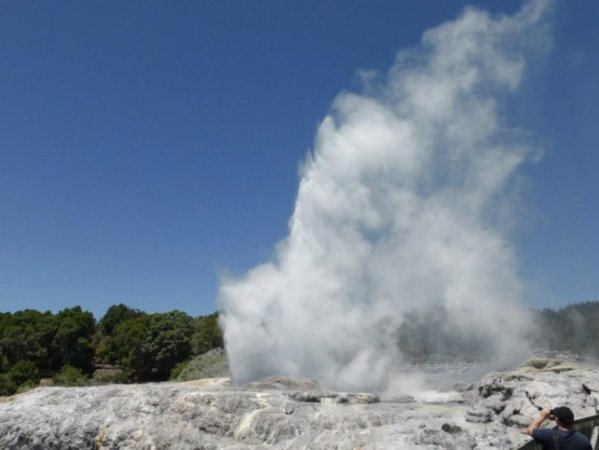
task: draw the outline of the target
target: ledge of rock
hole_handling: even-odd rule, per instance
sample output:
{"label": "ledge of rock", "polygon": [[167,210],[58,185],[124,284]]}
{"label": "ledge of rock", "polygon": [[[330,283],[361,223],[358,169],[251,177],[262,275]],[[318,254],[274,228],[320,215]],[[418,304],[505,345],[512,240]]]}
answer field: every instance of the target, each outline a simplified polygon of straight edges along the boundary
{"label": "ledge of rock", "polygon": [[[103,450],[112,449],[257,449],[334,448],[343,449],[366,448],[386,449],[401,448],[434,450],[469,449],[512,449],[526,441],[523,430],[538,413],[537,406],[552,407],[563,404],[570,406],[577,417],[596,414],[598,410],[599,369],[577,361],[532,361],[513,371],[492,373],[460,392],[441,392],[437,397],[401,396],[381,402],[375,393],[342,393],[323,389],[315,380],[296,380],[286,377],[272,377],[238,388],[231,386],[230,380],[223,378],[174,383],[135,385],[117,385],[75,388],[43,387],[0,402],[0,448],[11,450],[73,449],[92,448]],[[548,370],[569,366],[571,370]]]}

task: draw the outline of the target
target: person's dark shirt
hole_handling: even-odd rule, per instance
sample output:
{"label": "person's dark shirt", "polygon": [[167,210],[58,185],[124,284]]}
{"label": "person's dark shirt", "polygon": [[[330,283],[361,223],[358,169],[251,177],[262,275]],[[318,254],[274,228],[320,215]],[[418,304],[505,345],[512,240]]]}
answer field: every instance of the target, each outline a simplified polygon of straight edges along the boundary
{"label": "person's dark shirt", "polygon": [[588,438],[579,432],[573,431],[569,431],[558,429],[541,428],[534,430],[533,437],[536,442],[542,444],[544,450],[555,450],[554,441],[554,432],[557,431],[559,438],[559,450],[592,450],[591,444]]}

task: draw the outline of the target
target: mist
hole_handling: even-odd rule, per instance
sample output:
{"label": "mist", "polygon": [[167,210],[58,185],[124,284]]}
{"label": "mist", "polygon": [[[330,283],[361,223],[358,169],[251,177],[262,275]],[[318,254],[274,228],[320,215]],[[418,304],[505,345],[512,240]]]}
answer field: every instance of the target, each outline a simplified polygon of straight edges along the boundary
{"label": "mist", "polygon": [[401,368],[411,356],[401,346],[401,331],[414,324],[414,317],[442,317],[433,323],[436,333],[427,344],[429,352],[444,352],[455,346],[499,362],[524,348],[524,336],[530,326],[528,309],[522,302],[522,284],[517,275],[517,255],[511,237],[517,193],[516,173],[522,164],[538,156],[538,149],[529,143],[524,132],[508,125],[502,114],[503,100],[517,91],[530,60],[550,49],[548,24],[551,3],[534,0],[512,16],[494,15],[469,7],[456,19],[424,32],[419,46],[400,51],[388,73],[363,71],[363,92],[341,92],[318,128],[313,148],[302,165],[298,194],[287,237],[277,245],[273,260],[249,270],[243,277],[222,279],[220,289],[221,320],[234,381],[240,384],[272,374],[314,378],[329,388],[352,390],[410,389],[411,382]]}

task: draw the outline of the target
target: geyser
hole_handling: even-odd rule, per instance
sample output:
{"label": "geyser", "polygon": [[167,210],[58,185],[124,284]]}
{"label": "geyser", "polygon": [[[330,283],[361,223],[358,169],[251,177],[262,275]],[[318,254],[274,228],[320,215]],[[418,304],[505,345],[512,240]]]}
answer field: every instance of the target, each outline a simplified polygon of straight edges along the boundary
{"label": "geyser", "polygon": [[398,331],[408,316],[442,312],[443,320],[437,325],[462,342],[473,342],[489,356],[500,357],[522,347],[522,331],[528,324],[526,308],[520,304],[521,288],[517,277],[514,251],[507,239],[511,194],[509,179],[533,151],[521,135],[502,124],[497,98],[517,89],[525,71],[526,57],[549,48],[546,23],[549,7],[546,1],[529,2],[514,16],[495,16],[469,7],[457,19],[425,32],[418,48],[400,52],[394,65],[385,77],[370,77],[363,93],[341,93],[336,99],[329,114],[318,128],[314,148],[304,165],[288,237],[278,245],[274,261],[255,267],[240,279],[223,279],[220,289],[221,317],[234,380],[239,384],[272,374],[313,377],[326,386],[339,389],[383,389],[401,384],[400,369],[404,357],[398,347]]}

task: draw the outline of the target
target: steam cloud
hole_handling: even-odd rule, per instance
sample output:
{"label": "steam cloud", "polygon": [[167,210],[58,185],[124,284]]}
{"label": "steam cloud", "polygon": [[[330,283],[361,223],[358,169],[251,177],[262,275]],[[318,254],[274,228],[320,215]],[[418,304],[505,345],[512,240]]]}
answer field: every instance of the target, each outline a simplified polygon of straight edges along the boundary
{"label": "steam cloud", "polygon": [[509,179],[533,151],[517,132],[501,124],[497,99],[517,88],[525,70],[525,56],[546,50],[550,44],[547,29],[548,1],[529,2],[514,16],[495,16],[469,7],[457,19],[425,32],[420,47],[399,53],[395,64],[381,82],[379,76],[366,76],[364,94],[340,93],[318,130],[314,149],[305,162],[288,238],[279,243],[274,261],[254,268],[241,279],[223,279],[220,289],[221,315],[233,376],[237,384],[275,374],[312,377],[335,389],[385,389],[402,364],[397,332],[409,312],[444,311],[444,327],[464,339],[483,342],[487,351],[499,356],[521,347],[522,330],[528,325],[527,312],[520,302],[521,286],[516,273],[515,253],[507,242],[506,221],[510,210]]}

